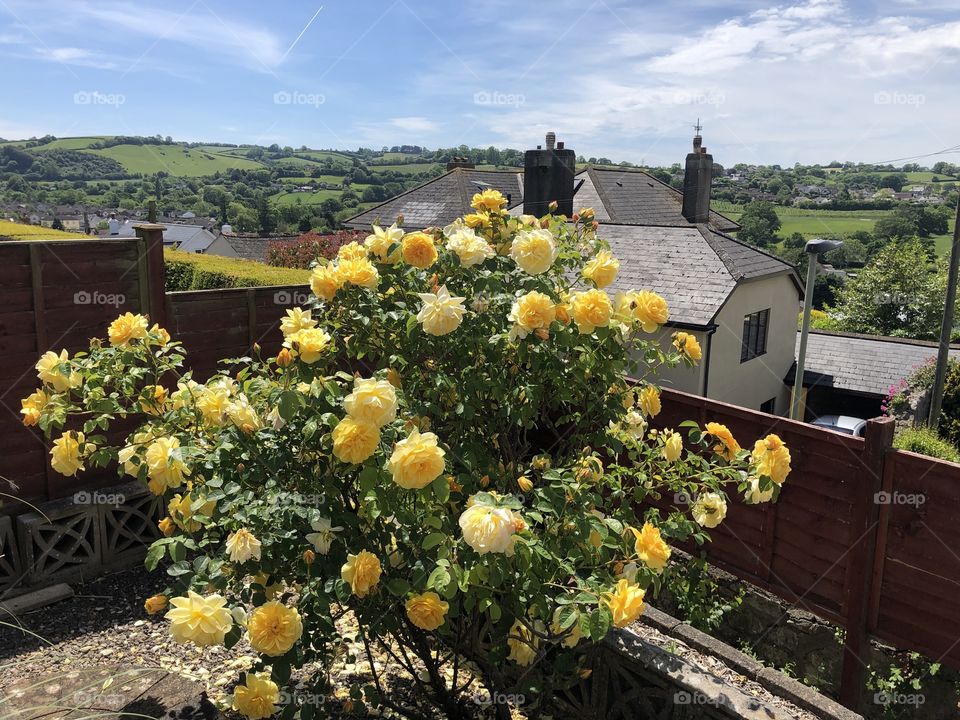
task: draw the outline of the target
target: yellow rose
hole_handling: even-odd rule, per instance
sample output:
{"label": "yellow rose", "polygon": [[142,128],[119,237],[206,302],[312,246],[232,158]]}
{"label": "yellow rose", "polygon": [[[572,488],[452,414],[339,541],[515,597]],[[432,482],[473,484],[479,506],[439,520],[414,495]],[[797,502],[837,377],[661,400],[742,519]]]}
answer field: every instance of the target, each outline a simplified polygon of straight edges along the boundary
{"label": "yellow rose", "polygon": [[51,397],[42,389],[36,391],[21,401],[23,418],[22,421],[25,426],[33,426],[38,423],[44,409],[50,401]]}
{"label": "yellow rose", "polygon": [[510,334],[510,338],[526,338],[529,333],[540,329],[548,330],[551,324],[556,318],[556,307],[550,297],[543,293],[534,291],[521,296],[514,303],[507,319],[514,324]]}
{"label": "yellow rose", "polygon": [[69,356],[65,349],[58,355],[52,351],[45,352],[35,365],[40,381],[50,386],[57,392],[63,392],[80,385],[81,378],[78,372],[68,370],[64,372],[62,368],[69,362]]}
{"label": "yellow rose", "polygon": [[[221,385],[208,386],[210,387],[199,386],[194,389],[197,409],[201,412],[203,421],[207,426],[220,427],[225,423],[227,416],[227,410],[230,403],[230,394],[229,389]],[[177,405],[176,399],[173,406]]]}
{"label": "yellow rose", "polygon": [[414,625],[425,630],[432,631],[444,624],[446,614],[449,608],[448,603],[441,600],[437,593],[431,591],[408,598],[405,604],[407,616]]}
{"label": "yellow rose", "polygon": [[341,567],[341,579],[350,585],[352,593],[359,597],[365,597],[378,585],[382,570],[380,560],[371,552],[364,550],[356,554],[348,554],[347,562]]}
{"label": "yellow rose", "polygon": [[161,385],[149,385],[144,387],[140,404],[141,409],[148,414],[155,415],[159,415],[164,412],[168,395],[166,388]]}
{"label": "yellow rose", "polygon": [[462,267],[472,267],[496,255],[495,251],[486,240],[478,236],[474,230],[469,228],[460,228],[448,237],[447,248],[458,256]]}
{"label": "yellow rose", "polygon": [[261,422],[255,410],[244,393],[240,393],[236,398],[227,405],[226,409],[226,413],[232,423],[238,428],[246,433],[250,433],[261,427]]}
{"label": "yellow rose", "polygon": [[464,224],[471,228],[485,228],[490,226],[491,222],[489,214],[485,212],[473,213],[465,215],[463,219],[464,220]]}
{"label": "yellow rose", "polygon": [[246,673],[245,685],[238,685],[234,690],[232,708],[251,720],[264,720],[279,711],[278,704],[280,700],[279,688],[271,679],[269,671],[260,673]]}
{"label": "yellow rose", "polygon": [[493,189],[486,189],[481,192],[474,195],[471,201],[471,207],[477,211],[494,212],[499,210],[507,204],[506,198],[497,190]]}
{"label": "yellow rose", "polygon": [[166,608],[168,604],[168,598],[162,594],[156,594],[146,599],[144,606],[145,611],[150,615],[154,615],[160,612]]}
{"label": "yellow rose", "polygon": [[525,273],[536,275],[546,272],[553,264],[557,256],[557,249],[554,237],[549,230],[541,229],[519,231],[511,244],[510,256]]}
{"label": "yellow rose", "polygon": [[710,422],[706,424],[706,433],[715,437],[720,442],[713,447],[713,451],[722,457],[731,462],[735,459],[737,454],[741,448],[732,435],[731,431],[724,425],[716,422]]}
{"label": "yellow rose", "polygon": [[760,484],[760,478],[753,476],[747,477],[748,487],[745,492],[745,500],[747,504],[760,504],[771,500],[774,492],[774,486],[772,483],[768,490],[762,490]]}
{"label": "yellow rose", "polygon": [[200,529],[201,523],[193,518],[197,512],[210,518],[217,505],[214,500],[207,501],[195,512],[192,507],[194,499],[191,494],[192,487],[189,482],[185,494],[175,493],[168,505],[168,512],[173,522],[184,531],[192,533]]}
{"label": "yellow rose", "polygon": [[498,553],[512,554],[515,540],[514,535],[525,527],[523,520],[513,510],[494,506],[468,502],[469,507],[460,515],[459,524],[465,541],[477,554]]}
{"label": "yellow rose", "polygon": [[382,426],[393,421],[396,417],[397,403],[395,388],[389,381],[372,378],[368,379],[356,378],[353,390],[344,400],[344,407],[348,415],[357,420],[370,423],[378,427]]}
{"label": "yellow rose", "polygon": [[379,272],[370,260],[366,258],[340,260],[337,269],[337,273],[340,280],[344,285],[349,284],[376,290],[380,280]]}
{"label": "yellow rose", "polygon": [[576,293],[571,296],[571,307],[573,319],[576,323],[581,334],[591,334],[596,327],[604,327],[609,324],[613,310],[612,304],[608,295],[602,290],[595,289]]}
{"label": "yellow rose", "polygon": [[231,561],[237,563],[242,564],[248,560],[253,559],[259,561],[261,558],[261,543],[248,529],[242,528],[228,535],[225,545]]}
{"label": "yellow rose", "polygon": [[352,241],[341,246],[337,253],[338,260],[347,260],[366,259],[368,254],[367,248],[356,241]]}
{"label": "yellow rose", "polygon": [[289,608],[278,601],[272,600],[252,610],[247,622],[250,645],[255,651],[272,657],[281,656],[288,652],[302,635],[303,628],[300,616],[296,608]]}
{"label": "yellow rose", "polygon": [[148,444],[145,454],[145,462],[148,468],[148,488],[156,495],[161,495],[168,489],[176,488],[183,484],[185,477],[190,475],[190,470],[181,456],[179,439],[173,437],[161,437]]}
{"label": "yellow rose", "polygon": [[637,585],[626,579],[620,579],[612,591],[604,593],[601,598],[603,603],[610,609],[613,616],[613,625],[619,628],[627,627],[638,619],[644,610],[644,591]]}
{"label": "yellow rose", "polygon": [[508,659],[521,666],[528,666],[533,662],[537,655],[540,643],[539,638],[532,630],[516,619],[509,632],[507,643],[510,650]]}
{"label": "yellow rose", "polygon": [[[368,236],[364,243],[369,252],[374,255],[379,262],[392,264],[398,262],[400,258],[400,244],[404,234],[403,230],[394,223],[390,227],[383,229],[378,226],[373,226],[373,234]],[[390,253],[390,248],[395,246],[394,251]]]}
{"label": "yellow rose", "polygon": [[661,412],[661,405],[660,394],[656,387],[647,384],[638,394],[638,403],[641,411],[645,417],[654,417]]}
{"label": "yellow rose", "polygon": [[757,474],[769,477],[778,485],[783,483],[790,471],[791,456],[788,448],[776,434],[769,434],[764,438],[756,441],[751,456],[751,463],[756,466]]}
{"label": "yellow rose", "polygon": [[429,267],[437,261],[438,253],[434,243],[433,237],[423,232],[406,233],[401,242],[401,251],[403,260],[408,264],[421,269]]}
{"label": "yellow rose", "polygon": [[120,316],[111,323],[108,329],[108,334],[110,343],[115,346],[125,346],[129,345],[130,341],[136,339],[143,339],[147,337],[148,329],[148,321],[146,317],[138,314],[136,315],[128,312]]}
{"label": "yellow rose", "polygon": [[683,447],[681,435],[671,430],[666,430],[663,434],[664,442],[662,450],[662,456],[669,462],[674,462],[680,457]]}
{"label": "yellow rose", "polygon": [[299,331],[305,329],[313,328],[317,325],[317,321],[312,318],[311,311],[297,307],[286,310],[286,316],[282,318],[280,326],[284,338]]}
{"label": "yellow rose", "polygon": [[529,492],[533,489],[534,485],[532,481],[529,477],[523,476],[517,477],[517,484],[522,492]]}
{"label": "yellow rose", "polygon": [[165,517],[158,522],[158,528],[165,537],[171,537],[174,533],[176,526],[172,519],[169,517]]}
{"label": "yellow rose", "polygon": [[463,304],[466,298],[451,296],[445,285],[439,288],[437,294],[427,293],[418,293],[423,304],[416,318],[428,335],[441,336],[451,333],[459,327],[466,309]]}
{"label": "yellow rose", "polygon": [[665,568],[671,554],[669,546],[663,541],[659,529],[647,521],[640,531],[632,527],[628,528],[635,537],[635,552],[639,559],[650,569],[660,572]]}
{"label": "yellow rose", "polygon": [[610,251],[606,250],[601,250],[585,265],[582,271],[582,275],[587,279],[593,282],[596,287],[600,289],[607,287],[615,280],[619,270],[620,264]]}
{"label": "yellow rose", "polygon": [[75,476],[77,472],[85,470],[83,462],[83,455],[94,446],[85,443],[85,435],[81,432],[67,431],[54,441],[51,451],[51,465],[54,470],[67,477]]}
{"label": "yellow rose", "polygon": [[342,285],[342,279],[337,267],[331,264],[316,266],[312,271],[310,279],[311,291],[318,297],[329,302],[333,299]]}
{"label": "yellow rose", "polygon": [[375,451],[380,441],[380,432],[378,427],[371,423],[357,420],[348,416],[340,421],[334,429],[332,433],[334,455],[343,462],[354,464],[360,464],[370,457]]}
{"label": "yellow rose", "polygon": [[434,433],[428,432],[421,434],[417,429],[413,429],[409,436],[397,443],[388,463],[388,467],[396,484],[407,489],[420,489],[427,486],[443,472],[445,465],[445,451],[438,446],[438,438]]}
{"label": "yellow rose", "polygon": [[301,330],[289,336],[283,345],[294,351],[302,362],[313,365],[331,345],[331,336],[323,330],[318,328],[311,329]]}
{"label": "yellow rose", "polygon": [[633,315],[641,324],[642,329],[649,333],[655,332],[659,326],[667,322],[669,315],[667,303],[663,297],[651,291],[641,290],[635,294],[633,300],[634,306]]}
{"label": "yellow rose", "polygon": [[726,502],[720,494],[713,492],[706,492],[698,496],[691,510],[692,517],[700,525],[707,528],[714,528],[720,524],[726,516],[727,508]]}
{"label": "yellow rose", "polygon": [[171,339],[169,332],[155,323],[149,330],[150,335],[156,339],[157,344],[161,345],[161,346],[169,344]]}
{"label": "yellow rose", "polygon": [[673,344],[678,350],[692,361],[696,362],[701,359],[702,353],[699,343],[694,335],[683,332],[677,332],[673,334]]}
{"label": "yellow rose", "polygon": [[193,591],[188,591],[187,596],[175,597],[169,601],[173,607],[165,614],[165,618],[171,621],[171,633],[175,641],[182,643],[191,642],[199,646],[207,646],[222,643],[226,634],[232,628],[233,620],[230,611],[226,606],[226,599],[217,594],[204,597]]}

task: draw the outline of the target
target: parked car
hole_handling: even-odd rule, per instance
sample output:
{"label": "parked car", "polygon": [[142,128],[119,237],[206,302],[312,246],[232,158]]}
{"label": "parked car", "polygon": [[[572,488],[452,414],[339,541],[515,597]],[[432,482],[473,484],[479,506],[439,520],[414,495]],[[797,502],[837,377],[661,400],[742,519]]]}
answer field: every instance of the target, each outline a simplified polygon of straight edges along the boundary
{"label": "parked car", "polygon": [[863,438],[867,424],[866,420],[856,417],[841,415],[824,415],[813,420],[811,424],[838,432]]}

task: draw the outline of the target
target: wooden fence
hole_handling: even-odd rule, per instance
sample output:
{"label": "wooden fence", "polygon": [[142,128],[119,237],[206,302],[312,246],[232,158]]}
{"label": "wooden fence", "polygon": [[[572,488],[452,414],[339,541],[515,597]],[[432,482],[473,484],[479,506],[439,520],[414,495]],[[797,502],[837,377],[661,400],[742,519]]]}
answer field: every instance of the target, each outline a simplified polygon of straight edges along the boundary
{"label": "wooden fence", "polygon": [[[790,446],[794,466],[778,503],[750,506],[735,501],[706,549],[711,562],[847,629],[841,699],[855,706],[862,686],[866,642],[871,635],[960,669],[960,526],[960,466],[891,448],[892,420],[870,420],[864,440],[696,396],[666,390],[657,425],[668,428],[686,419],[724,422],[743,443],[776,431]],[[42,502],[118,482],[114,470],[65,479],[50,470],[47,445],[38,431],[20,424],[19,400],[38,386],[33,365],[44,349],[84,350],[91,336],[105,336],[107,324],[122,311],[147,312],[186,345],[189,364],[201,378],[210,374],[220,358],[247,355],[255,344],[271,355],[280,347],[279,321],[288,307],[304,302],[306,287],[278,287],[163,293],[162,244],[160,226],[145,226],[140,238],[123,240],[0,243],[0,474],[17,485],[12,494],[21,501]]]}

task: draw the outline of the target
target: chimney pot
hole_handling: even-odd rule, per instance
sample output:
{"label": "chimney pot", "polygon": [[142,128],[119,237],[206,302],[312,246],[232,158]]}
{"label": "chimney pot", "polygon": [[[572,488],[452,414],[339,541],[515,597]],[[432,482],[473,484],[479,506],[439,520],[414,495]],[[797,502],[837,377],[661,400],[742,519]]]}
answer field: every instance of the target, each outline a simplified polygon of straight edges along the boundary
{"label": "chimney pot", "polygon": [[[576,156],[573,150],[564,148],[562,143],[556,144],[556,134],[552,131],[546,134],[546,150],[539,145],[536,150],[527,150],[524,157],[523,198],[523,213],[540,217],[550,212],[554,212],[570,217],[573,213],[574,177],[576,170]],[[555,203],[556,209],[551,209],[551,203]]]}
{"label": "chimney pot", "polygon": [[554,149],[556,141],[556,135],[554,131],[549,131],[546,135],[546,149],[550,150]]}
{"label": "chimney pot", "polygon": [[557,142],[556,146],[558,150],[563,150],[564,148],[564,142],[562,141],[558,141],[560,142]]}

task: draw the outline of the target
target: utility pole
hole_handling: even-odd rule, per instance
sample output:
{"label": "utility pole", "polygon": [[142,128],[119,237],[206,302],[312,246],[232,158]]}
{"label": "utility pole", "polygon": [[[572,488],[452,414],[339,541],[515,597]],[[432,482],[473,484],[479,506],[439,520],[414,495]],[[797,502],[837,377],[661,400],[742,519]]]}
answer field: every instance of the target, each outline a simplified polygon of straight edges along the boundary
{"label": "utility pole", "polygon": [[936,430],[939,420],[943,399],[945,380],[949,357],[949,346],[953,327],[954,309],[957,294],[958,272],[960,268],[960,198],[958,198],[948,276],[947,292],[939,343],[936,371],[930,406],[928,421],[929,427]]}

